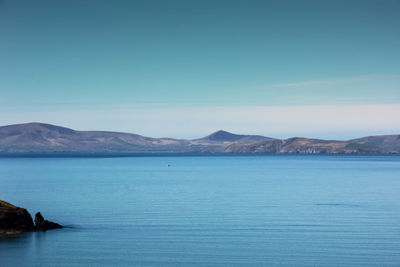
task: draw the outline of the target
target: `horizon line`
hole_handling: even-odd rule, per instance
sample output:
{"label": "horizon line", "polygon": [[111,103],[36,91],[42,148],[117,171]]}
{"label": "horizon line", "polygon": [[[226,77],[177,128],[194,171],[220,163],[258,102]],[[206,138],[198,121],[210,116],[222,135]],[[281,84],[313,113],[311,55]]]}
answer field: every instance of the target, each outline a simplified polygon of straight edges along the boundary
{"label": "horizon line", "polygon": [[185,140],[189,140],[191,141],[206,138],[220,132],[222,132],[233,135],[240,136],[260,136],[273,139],[280,140],[287,140],[295,138],[300,138],[320,140],[331,141],[349,141],[357,139],[378,136],[400,136],[400,133],[385,134],[373,135],[360,136],[355,138],[347,139],[332,139],[318,138],[302,136],[294,136],[287,138],[279,138],[257,134],[253,134],[249,133],[249,134],[236,133],[222,129],[216,130],[205,136],[200,137],[196,138],[177,138],[165,136],[166,137],[155,137],[138,134],[131,132],[127,132],[115,130],[114,131],[106,130],[77,130],[73,128],[63,126],[44,122],[34,121],[29,122],[9,124],[7,125],[0,125],[0,129],[6,127],[18,126],[27,125],[46,125],[54,127],[62,128],[75,131],[76,132],[101,132],[114,133],[127,134],[138,135],[142,137],[158,139],[166,139]]}

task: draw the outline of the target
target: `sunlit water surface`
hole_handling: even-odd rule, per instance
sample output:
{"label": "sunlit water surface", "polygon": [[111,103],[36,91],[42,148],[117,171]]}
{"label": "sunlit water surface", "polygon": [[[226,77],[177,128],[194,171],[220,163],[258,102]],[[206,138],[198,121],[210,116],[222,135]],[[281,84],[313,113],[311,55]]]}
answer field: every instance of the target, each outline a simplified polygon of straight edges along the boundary
{"label": "sunlit water surface", "polygon": [[64,229],[38,233],[29,233],[0,239],[0,266],[242,266],[400,266],[400,157],[396,156],[292,156],[171,156],[96,158],[0,158],[0,198],[27,209],[32,214],[40,210],[45,218],[66,225]]}

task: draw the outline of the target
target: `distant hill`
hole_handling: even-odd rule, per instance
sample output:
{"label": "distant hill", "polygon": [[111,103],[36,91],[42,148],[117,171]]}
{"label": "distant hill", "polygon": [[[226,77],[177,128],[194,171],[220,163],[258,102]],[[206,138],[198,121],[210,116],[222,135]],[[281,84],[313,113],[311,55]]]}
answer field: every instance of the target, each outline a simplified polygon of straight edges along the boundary
{"label": "distant hill", "polygon": [[151,138],[133,134],[116,132],[96,131],[77,131],[67,128],[41,123],[27,123],[0,127],[0,152],[129,152],[152,151],[181,151],[181,149],[188,149],[189,142],[188,141],[165,138]]}
{"label": "distant hill", "polygon": [[101,131],[77,131],[68,128],[42,123],[27,123],[0,127],[0,153],[55,152],[83,152],[87,153],[130,152],[200,152],[223,153],[277,153],[300,154],[335,154],[339,153],[354,154],[377,154],[400,153],[400,135],[375,136],[367,137],[347,141],[325,140],[294,137],[284,140],[256,135],[238,135],[221,130],[199,139],[189,140],[166,138],[154,138],[128,133]]}
{"label": "distant hill", "polygon": [[273,139],[273,138],[256,135],[239,135],[228,132],[226,131],[220,130],[218,131],[213,133],[207,136],[200,139],[196,139],[192,141],[209,142],[243,142],[241,143],[257,142],[269,140]]}
{"label": "distant hill", "polygon": [[224,152],[231,153],[267,153],[290,154],[382,154],[399,153],[400,151],[389,147],[385,148],[366,144],[358,143],[351,141],[346,141],[326,140],[302,138],[297,137],[284,140],[272,140],[250,144],[231,144],[224,149]]}
{"label": "distant hill", "polygon": [[351,140],[351,142],[363,144],[370,146],[373,146],[380,147],[384,149],[392,150],[396,150],[400,151],[400,135],[382,135],[380,136],[370,136]]}

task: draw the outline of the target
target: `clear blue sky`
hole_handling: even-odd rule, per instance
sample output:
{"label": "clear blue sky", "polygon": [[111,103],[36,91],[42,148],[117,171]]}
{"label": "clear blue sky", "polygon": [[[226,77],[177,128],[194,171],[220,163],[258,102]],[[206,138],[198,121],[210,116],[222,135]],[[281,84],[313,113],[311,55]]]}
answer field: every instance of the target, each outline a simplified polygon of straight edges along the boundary
{"label": "clear blue sky", "polygon": [[[207,123],[207,118],[200,115],[205,111],[217,107],[227,107],[216,115],[222,123],[232,110],[250,107],[313,106],[339,106],[370,105],[380,113],[383,105],[394,108],[387,113],[396,112],[400,101],[400,1],[281,1],[169,1],[106,1],[96,0],[40,1],[0,0],[0,124],[40,121],[60,124],[80,129],[95,129],[122,130],[151,135],[171,135],[179,137],[189,137],[226,127],[236,131],[284,136],[309,133],[296,128],[260,127],[257,123],[242,125],[240,121],[229,124]],[[345,137],[349,135],[400,131],[400,126],[393,125],[395,118],[377,130],[373,124],[348,130],[345,123],[336,135],[329,128],[317,134],[319,125],[309,132],[322,137]],[[174,116],[175,124],[158,129],[153,124],[150,129],[147,123],[158,124],[156,112]],[[192,121],[199,120],[198,127],[193,122],[190,131],[178,125],[185,124],[190,118],[178,120],[180,112],[186,112],[194,107]],[[256,112],[240,119],[250,120],[258,116],[263,117],[266,124],[268,114]],[[131,118],[125,113],[141,113],[142,120]]]}

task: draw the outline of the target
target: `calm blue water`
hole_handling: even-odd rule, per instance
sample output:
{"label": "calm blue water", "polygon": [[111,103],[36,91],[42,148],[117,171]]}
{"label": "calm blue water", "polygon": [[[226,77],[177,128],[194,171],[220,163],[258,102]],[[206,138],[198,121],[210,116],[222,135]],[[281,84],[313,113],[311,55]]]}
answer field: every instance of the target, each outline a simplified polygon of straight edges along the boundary
{"label": "calm blue water", "polygon": [[217,156],[94,158],[0,158],[0,198],[27,209],[33,214],[40,209],[45,218],[66,225],[66,229],[37,233],[31,233],[0,239],[0,266],[256,266],[400,266],[400,157],[396,156]]}

